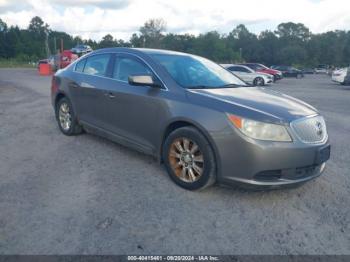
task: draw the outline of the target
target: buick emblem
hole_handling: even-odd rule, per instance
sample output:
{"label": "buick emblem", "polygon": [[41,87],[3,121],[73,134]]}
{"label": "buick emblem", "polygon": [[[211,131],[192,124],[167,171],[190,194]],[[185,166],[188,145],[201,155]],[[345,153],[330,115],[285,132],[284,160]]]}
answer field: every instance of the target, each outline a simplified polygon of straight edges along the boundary
{"label": "buick emblem", "polygon": [[322,123],[320,122],[316,122],[316,133],[320,138],[323,134],[323,130]]}

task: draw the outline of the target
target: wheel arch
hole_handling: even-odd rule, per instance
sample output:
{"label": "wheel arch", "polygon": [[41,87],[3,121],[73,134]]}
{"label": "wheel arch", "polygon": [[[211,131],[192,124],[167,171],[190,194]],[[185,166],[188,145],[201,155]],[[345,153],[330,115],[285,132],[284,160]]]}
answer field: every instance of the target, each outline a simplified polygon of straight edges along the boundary
{"label": "wheel arch", "polygon": [[60,92],[55,96],[54,103],[55,108],[59,100],[65,97],[67,97],[65,93],[61,92]]}
{"label": "wheel arch", "polygon": [[61,91],[59,91],[56,95],[54,99],[54,105],[55,115],[57,112],[56,113],[57,109],[57,103],[63,98],[67,98],[70,102],[74,112],[76,112],[76,109],[70,98],[66,93],[67,92]]}
{"label": "wheel arch", "polygon": [[57,105],[60,100],[65,97],[67,97],[65,93],[63,92],[58,92],[55,96],[53,101],[53,105],[56,118],[57,116]]}

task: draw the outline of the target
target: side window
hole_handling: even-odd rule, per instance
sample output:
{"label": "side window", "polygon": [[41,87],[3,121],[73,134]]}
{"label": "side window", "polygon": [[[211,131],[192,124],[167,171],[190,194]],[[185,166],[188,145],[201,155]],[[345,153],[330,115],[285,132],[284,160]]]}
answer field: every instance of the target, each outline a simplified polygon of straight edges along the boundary
{"label": "side window", "polygon": [[88,57],[83,71],[84,73],[92,75],[105,76],[107,69],[110,57],[110,54],[99,54],[101,55],[96,55]]}
{"label": "side window", "polygon": [[84,67],[85,65],[86,59],[83,59],[77,63],[75,67],[75,71],[78,72],[83,72]]}
{"label": "side window", "polygon": [[240,72],[245,72],[244,68],[237,66],[233,66],[229,68],[231,71]]}
{"label": "side window", "polygon": [[241,72],[250,73],[250,72],[247,68],[241,67],[240,68]]}
{"label": "side window", "polygon": [[149,68],[149,67],[139,60],[132,57],[121,56],[117,56],[116,59],[113,72],[113,78],[122,81],[126,81],[127,83],[129,75],[130,76],[137,75],[153,75],[152,71]]}

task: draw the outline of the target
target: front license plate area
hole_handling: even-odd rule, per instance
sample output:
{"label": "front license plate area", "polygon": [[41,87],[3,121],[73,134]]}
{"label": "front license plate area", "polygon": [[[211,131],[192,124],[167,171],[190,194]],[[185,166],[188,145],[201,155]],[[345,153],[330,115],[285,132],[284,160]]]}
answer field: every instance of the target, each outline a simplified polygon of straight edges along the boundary
{"label": "front license plate area", "polygon": [[316,158],[315,163],[317,164],[321,164],[327,161],[330,157],[330,147],[331,149],[330,145],[327,146],[320,149],[319,150],[316,155]]}

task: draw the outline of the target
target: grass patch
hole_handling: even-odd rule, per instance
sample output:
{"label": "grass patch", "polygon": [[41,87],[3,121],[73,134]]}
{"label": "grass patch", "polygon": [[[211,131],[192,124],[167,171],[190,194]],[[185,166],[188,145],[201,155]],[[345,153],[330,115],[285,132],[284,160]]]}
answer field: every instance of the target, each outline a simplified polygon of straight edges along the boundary
{"label": "grass patch", "polygon": [[24,61],[22,61],[14,59],[0,59],[0,68],[18,68],[16,67],[25,68],[34,68],[36,67],[36,63]]}

